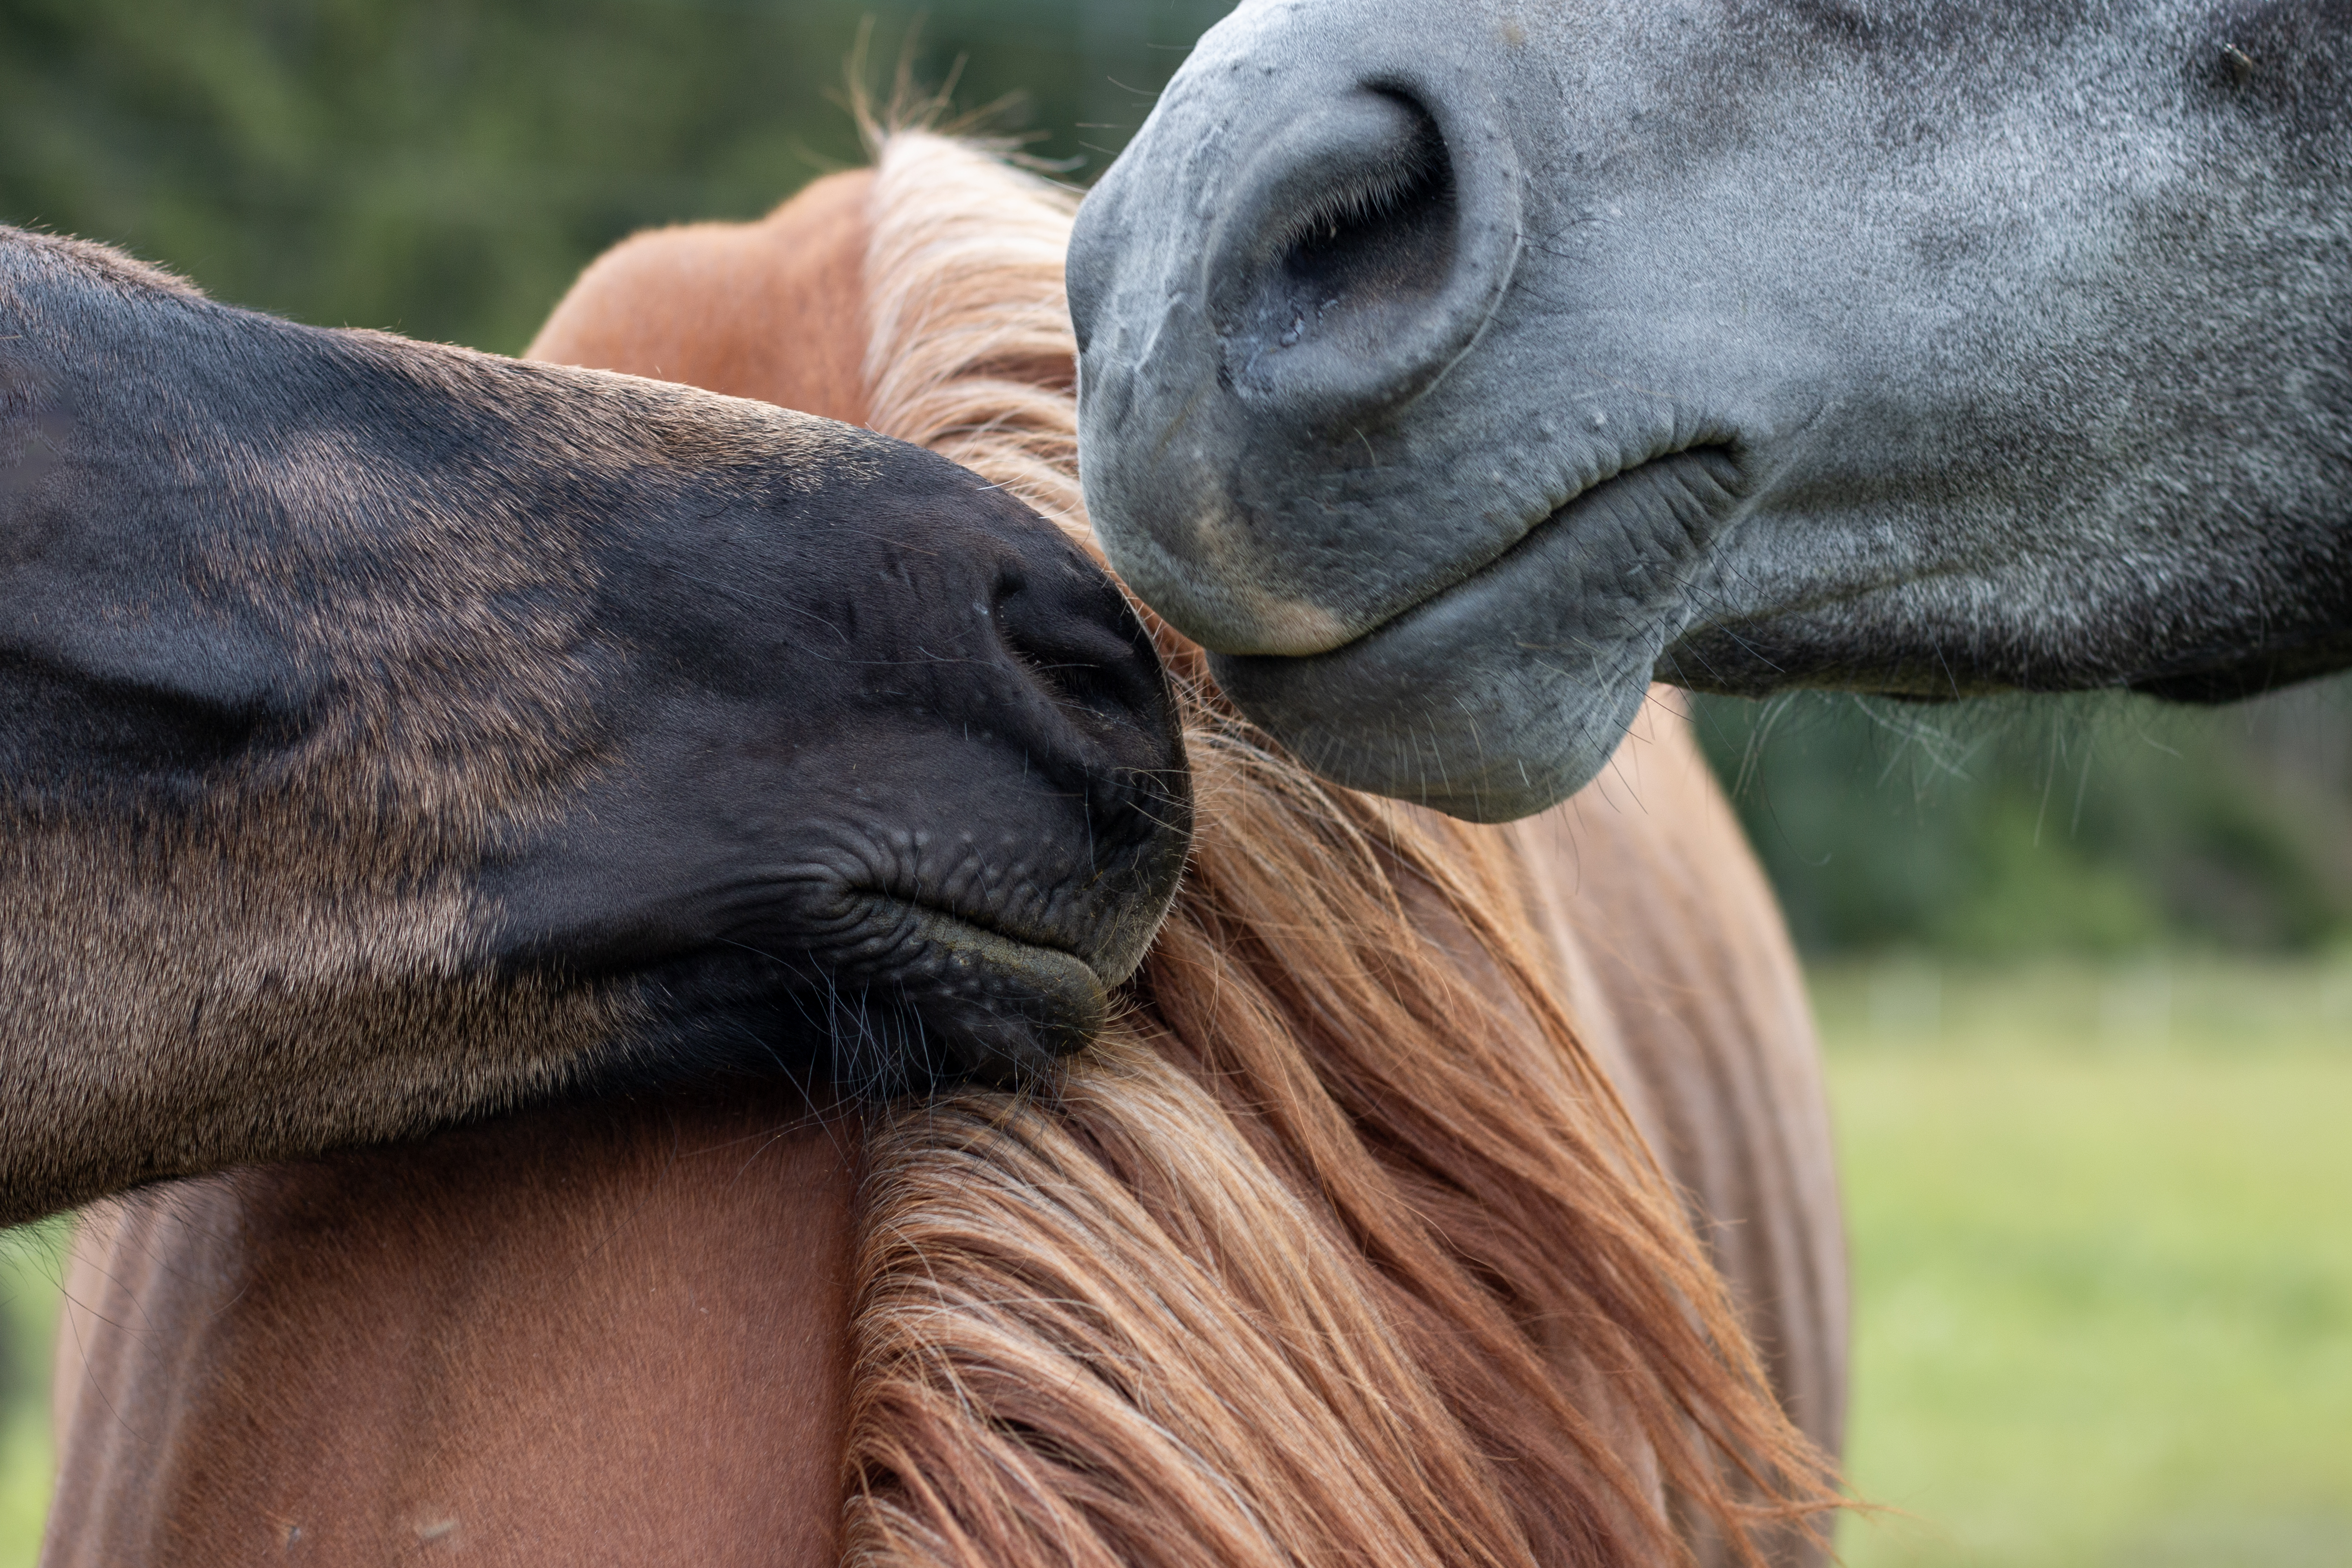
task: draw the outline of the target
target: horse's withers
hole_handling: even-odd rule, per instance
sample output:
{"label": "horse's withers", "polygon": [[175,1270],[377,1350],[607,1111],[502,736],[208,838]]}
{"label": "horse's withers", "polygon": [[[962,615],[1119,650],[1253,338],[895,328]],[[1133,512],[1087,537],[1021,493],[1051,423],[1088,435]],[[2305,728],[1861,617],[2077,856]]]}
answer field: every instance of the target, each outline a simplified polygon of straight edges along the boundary
{"label": "horse's withers", "polygon": [[1026,510],[928,453],[820,420],[673,387],[293,324],[226,308],[99,246],[0,230],[0,1219],[16,1220],[140,1182],[387,1137],[603,1082],[665,1080],[730,1066],[889,1084],[937,1072],[1017,1072],[1083,1040],[1141,953],[1172,891],[1189,822],[1180,736],[1150,641],[1107,578]]}

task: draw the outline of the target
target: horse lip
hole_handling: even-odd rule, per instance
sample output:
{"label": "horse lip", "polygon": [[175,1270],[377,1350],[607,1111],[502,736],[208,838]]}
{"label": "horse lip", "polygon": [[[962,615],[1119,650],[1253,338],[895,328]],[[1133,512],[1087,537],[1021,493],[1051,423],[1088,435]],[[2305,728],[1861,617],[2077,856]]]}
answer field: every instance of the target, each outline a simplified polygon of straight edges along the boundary
{"label": "horse lip", "polygon": [[1561,504],[1508,549],[1343,646],[1313,657],[1211,655],[1211,672],[1239,707],[1320,775],[1349,787],[1415,801],[1474,821],[1508,821],[1554,805],[1594,777],[1631,718],[1656,661],[1661,607],[1681,602],[1691,565],[1704,558],[1752,490],[1734,448],[1703,444],[1633,466]]}
{"label": "horse lip", "polygon": [[1637,461],[1602,474],[1547,513],[1532,520],[1502,547],[1462,573],[1447,578],[1433,589],[1332,646],[1303,656],[1319,658],[1343,654],[1383,635],[1409,618],[1507,567],[1515,557],[1561,528],[1574,525],[1570,514],[1590,510],[1594,497],[1626,481],[1647,476],[1660,465],[1695,452],[1730,445],[1721,439],[1700,439],[1658,449]]}
{"label": "horse lip", "polygon": [[1007,928],[983,913],[954,908],[919,897],[877,889],[866,893],[871,907],[878,913],[899,909],[913,916],[923,937],[928,940],[954,940],[961,934],[974,934],[986,940],[1005,942],[1020,948],[1065,956],[1101,978],[1095,963],[1066,942]]}
{"label": "horse lip", "polygon": [[933,903],[920,896],[878,889],[859,890],[865,908],[856,925],[865,931],[884,929],[905,923],[906,951],[916,958],[900,977],[902,983],[922,990],[927,967],[934,982],[959,971],[993,987],[1010,980],[1067,1019],[1099,1019],[1108,992],[1122,977],[1107,976],[1090,957],[1065,941],[1008,927],[986,913]]}
{"label": "horse lip", "polygon": [[867,922],[898,926],[904,935],[906,961],[891,977],[895,988],[940,1031],[933,1037],[956,1072],[974,1080],[1009,1086],[1051,1074],[1056,1060],[1095,1038],[1109,1014],[1111,984],[1086,956],[1034,935],[1013,933],[986,917],[894,894],[867,894]]}

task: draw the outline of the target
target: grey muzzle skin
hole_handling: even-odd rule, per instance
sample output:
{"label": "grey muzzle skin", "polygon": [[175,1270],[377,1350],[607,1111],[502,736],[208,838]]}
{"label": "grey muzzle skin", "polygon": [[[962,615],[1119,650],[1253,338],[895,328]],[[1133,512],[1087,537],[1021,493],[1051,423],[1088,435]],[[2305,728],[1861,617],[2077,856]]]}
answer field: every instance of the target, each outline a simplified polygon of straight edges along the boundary
{"label": "grey muzzle skin", "polygon": [[1244,708],[1330,778],[1481,821],[1524,816],[1571,793],[1607,762],[1653,678],[1748,695],[1822,685],[1935,700],[1989,690],[2126,685],[2201,700],[2227,697],[2352,662],[2351,34],[2325,6],[2057,6],[1570,4],[1531,8],[1461,0],[1253,0],[1206,36],[1081,211],[1069,260],[1087,497],[1111,560],[1143,600],[1211,650],[1216,674]]}

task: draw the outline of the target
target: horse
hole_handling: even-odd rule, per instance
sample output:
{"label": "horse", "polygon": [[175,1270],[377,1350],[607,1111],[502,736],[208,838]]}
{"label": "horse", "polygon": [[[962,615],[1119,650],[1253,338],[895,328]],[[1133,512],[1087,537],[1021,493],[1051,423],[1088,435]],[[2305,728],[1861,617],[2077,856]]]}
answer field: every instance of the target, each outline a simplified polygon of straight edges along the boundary
{"label": "horse", "polygon": [[[1820,1430],[1842,1416],[1843,1264],[1809,1019],[1770,897],[1684,732],[1663,712],[1628,762],[1652,816],[1589,798],[1551,821],[1488,831],[1318,782],[1223,702],[1183,641],[1158,627],[1184,709],[1197,837],[1178,901],[1103,1038],[1048,1090],[981,1087],[850,1111],[772,1082],[574,1106],[433,1141],[187,1186],[103,1211],[77,1243],[57,1376],[61,1479],[45,1562],[134,1563],[294,1552],[323,1563],[460,1549],[492,1562],[981,1563],[1602,1563],[1795,1558],[1833,1497],[1826,1460],[1787,1423],[1637,1118],[1738,1225],[1712,1238],[1781,1336],[1774,1366]],[[881,143],[876,169],[823,179],[764,220],[643,235],[590,267],[530,351],[697,379],[925,440],[1084,537],[1060,267],[1072,207],[1063,193],[958,141],[906,131]]]}
{"label": "horse", "polygon": [[1332,779],[1484,821],[1533,812],[1584,783],[1610,755],[1650,679],[1740,695],[1823,686],[1920,700],[2116,686],[2193,702],[2222,701],[2352,665],[2352,11],[2340,0],[2151,0],[2120,5],[1827,0],[1659,6],[1645,0],[1244,0],[1189,57],[1082,210],[1069,258],[1090,515],[1128,587],[1201,645],[1240,707]]}
{"label": "horse", "polygon": [[16,1223],[142,1184],[389,1139],[563,1095],[697,1078],[735,1061],[831,1073],[841,1040],[878,1083],[960,1071],[1034,1075],[1092,1033],[1169,904],[1184,851],[1186,784],[1173,696],[1144,628],[1095,563],[1004,496],[929,454],[849,427],[689,389],[291,323],[216,304],[185,281],[93,244],[0,228],[0,1223]]}

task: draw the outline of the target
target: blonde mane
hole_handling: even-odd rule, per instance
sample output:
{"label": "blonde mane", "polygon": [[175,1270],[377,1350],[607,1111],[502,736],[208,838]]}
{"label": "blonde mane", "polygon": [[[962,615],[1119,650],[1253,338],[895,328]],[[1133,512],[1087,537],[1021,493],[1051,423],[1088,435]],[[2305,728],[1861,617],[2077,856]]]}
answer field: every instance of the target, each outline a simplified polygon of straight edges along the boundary
{"label": "blonde mane", "polygon": [[[1774,1523],[1819,1520],[1838,1504],[1829,1466],[1783,1418],[1673,1192],[1541,976],[1518,864],[1499,835],[1318,782],[1220,700],[1190,644],[1159,628],[1183,692],[1201,830],[1186,887],[1112,1032],[1045,1098],[974,1091],[883,1115],[869,1137],[856,1308],[845,1559],[875,1567],[1014,1563],[1145,1565],[1652,1563],[1685,1558],[1676,1532],[1704,1520],[1751,1563]],[[1086,540],[1062,267],[1074,198],[950,138],[907,131],[881,139],[866,270],[872,424],[970,465]]]}

